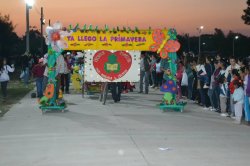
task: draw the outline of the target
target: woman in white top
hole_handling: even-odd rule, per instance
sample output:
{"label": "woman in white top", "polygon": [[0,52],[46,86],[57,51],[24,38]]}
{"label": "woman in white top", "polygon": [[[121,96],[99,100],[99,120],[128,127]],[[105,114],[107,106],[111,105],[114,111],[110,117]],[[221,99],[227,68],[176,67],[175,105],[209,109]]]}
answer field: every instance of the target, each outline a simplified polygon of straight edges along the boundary
{"label": "woman in white top", "polygon": [[7,96],[7,86],[8,82],[10,79],[9,74],[7,73],[12,72],[14,72],[14,65],[11,66],[7,65],[7,63],[6,59],[0,59],[0,78],[1,88],[3,95],[4,102]]}

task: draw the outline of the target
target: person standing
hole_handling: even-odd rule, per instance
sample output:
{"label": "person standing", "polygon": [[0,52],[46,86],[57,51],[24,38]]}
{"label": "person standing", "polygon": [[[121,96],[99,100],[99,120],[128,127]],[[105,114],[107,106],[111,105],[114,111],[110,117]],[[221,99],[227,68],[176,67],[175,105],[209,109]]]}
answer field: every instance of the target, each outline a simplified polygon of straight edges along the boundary
{"label": "person standing", "polygon": [[232,96],[233,100],[234,107],[235,113],[235,123],[237,124],[241,124],[242,115],[243,109],[244,95],[244,91],[242,87],[241,88],[242,84],[241,80],[237,80],[233,82],[233,83],[235,90]]}
{"label": "person standing", "polygon": [[63,55],[59,55],[56,60],[56,67],[55,65],[56,73],[56,79],[57,83],[56,88],[56,93],[58,97],[59,91],[61,87],[60,84],[61,86],[61,75],[65,73],[67,66],[64,59]]}
{"label": "person standing", "polygon": [[112,81],[111,86],[112,97],[115,103],[120,102],[122,90],[122,82],[113,82]]}
{"label": "person standing", "polygon": [[30,74],[30,68],[31,64],[30,66],[30,61],[28,57],[29,56],[24,56],[22,62],[22,70],[24,73],[23,79],[26,89],[28,87]]}
{"label": "person standing", "polygon": [[196,66],[197,76],[198,80],[199,78],[197,85],[197,89],[199,89],[199,91],[201,99],[201,107],[202,105],[204,110],[209,110],[209,101],[208,92],[207,94],[208,90],[206,87],[208,83],[209,85],[209,79],[207,75],[207,72],[205,66],[205,58],[203,57],[199,57],[198,61],[198,65]]}
{"label": "person standing", "polygon": [[43,83],[44,75],[45,67],[43,63],[43,58],[40,58],[38,62],[39,63],[35,65],[32,69],[32,73],[34,78],[35,78],[36,82],[37,93],[37,97],[39,98],[43,97]]}
{"label": "person standing", "polygon": [[177,88],[177,102],[181,101],[179,100],[182,99],[182,84],[181,86],[183,74],[184,70],[185,70],[184,65],[182,61],[179,61],[178,64],[176,76]]}
{"label": "person standing", "polygon": [[225,72],[225,77],[227,78],[228,82],[231,82],[233,79],[232,74],[232,70],[235,69],[239,70],[240,68],[240,66],[236,63],[236,59],[234,57],[230,57],[230,64],[227,68]]}
{"label": "person standing", "polygon": [[156,73],[156,65],[157,61],[155,55],[152,55],[150,65],[150,72],[153,85],[152,84],[151,88],[155,88],[156,86],[156,76],[157,78]]}
{"label": "person standing", "polygon": [[69,94],[69,90],[70,78],[71,67],[70,60],[70,55],[67,54],[64,58],[64,62],[65,68],[64,68],[65,70],[63,74],[61,74],[61,88],[62,92],[67,92],[65,93]]}
{"label": "person standing", "polygon": [[44,56],[43,60],[43,64],[45,67],[44,73],[43,76],[43,92],[44,92],[47,86],[48,82],[48,56],[47,52]]}
{"label": "person standing", "polygon": [[191,100],[192,100],[192,96],[194,81],[194,77],[192,69],[192,61],[191,57],[188,57],[187,61],[185,65],[185,70],[187,74],[188,78],[188,99]]}
{"label": "person standing", "polygon": [[235,89],[234,82],[238,81],[240,80],[240,76],[238,71],[237,69],[233,69],[231,73],[232,73],[232,80],[229,84],[230,96],[230,108],[229,106],[231,114],[232,115],[230,115],[232,119],[235,119],[235,111],[234,107],[235,109],[234,105],[233,96]]}
{"label": "person standing", "polygon": [[139,93],[142,93],[143,91],[143,79],[144,81],[145,94],[148,94],[149,90],[149,81],[150,69],[150,65],[149,61],[144,53],[141,54],[140,70],[140,89]]}
{"label": "person standing", "polygon": [[249,124],[250,118],[250,110],[249,112],[250,108],[250,67],[248,66],[247,65],[245,72],[244,83],[245,98],[244,107],[245,115],[245,119]]}
{"label": "person standing", "polygon": [[230,115],[227,112],[227,104],[229,96],[230,96],[228,84],[227,80],[224,75],[219,78],[220,88],[220,107],[221,113],[220,115],[224,117],[228,117]]}
{"label": "person standing", "polygon": [[0,59],[0,80],[2,93],[3,97],[3,101],[6,101],[7,93],[7,86],[10,79],[9,74],[7,73],[11,72],[14,72],[15,68],[14,69],[14,65],[9,66],[8,64],[7,66],[7,60],[5,59]]}
{"label": "person standing", "polygon": [[161,60],[158,60],[156,64],[156,88],[158,89],[162,84],[163,77],[163,73],[161,69]]}
{"label": "person standing", "polygon": [[221,61],[221,58],[220,54],[217,54],[215,58],[217,62],[218,60],[218,62]]}
{"label": "person standing", "polygon": [[215,70],[212,75],[211,77],[211,81],[210,86],[208,92],[208,93],[210,100],[211,106],[210,110],[213,111],[220,112],[220,88],[219,83],[218,81],[221,68],[220,69],[219,62],[217,61],[214,62]]}
{"label": "person standing", "polygon": [[200,81],[197,76],[197,72],[196,68],[197,64],[197,59],[195,58],[193,58],[192,63],[192,67],[191,65],[193,76],[194,76],[193,87],[192,92],[192,96],[191,100],[194,102],[201,103],[201,99],[199,91],[200,87]]}

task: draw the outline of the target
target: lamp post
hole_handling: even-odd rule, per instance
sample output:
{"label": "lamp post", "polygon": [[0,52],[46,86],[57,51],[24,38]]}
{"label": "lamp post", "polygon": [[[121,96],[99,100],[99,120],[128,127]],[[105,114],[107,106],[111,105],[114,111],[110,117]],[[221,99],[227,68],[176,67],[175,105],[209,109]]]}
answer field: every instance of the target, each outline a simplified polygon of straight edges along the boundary
{"label": "lamp post", "polygon": [[233,56],[235,56],[235,40],[239,39],[239,36],[235,36],[233,39]]}
{"label": "lamp post", "polygon": [[41,16],[40,20],[41,30],[41,57],[43,54],[43,26],[45,23],[45,21],[43,11],[43,7],[41,7]]}
{"label": "lamp post", "polygon": [[204,26],[201,26],[197,28],[197,30],[199,34],[199,56],[201,53],[201,35],[202,31],[204,28]]}
{"label": "lamp post", "polygon": [[31,9],[34,4],[34,0],[25,0],[26,6],[26,53],[28,54],[30,51],[30,47],[29,42],[30,44],[29,39],[29,9]]}
{"label": "lamp post", "polygon": [[202,49],[204,53],[206,50],[206,45],[207,45],[204,41],[202,44]]}

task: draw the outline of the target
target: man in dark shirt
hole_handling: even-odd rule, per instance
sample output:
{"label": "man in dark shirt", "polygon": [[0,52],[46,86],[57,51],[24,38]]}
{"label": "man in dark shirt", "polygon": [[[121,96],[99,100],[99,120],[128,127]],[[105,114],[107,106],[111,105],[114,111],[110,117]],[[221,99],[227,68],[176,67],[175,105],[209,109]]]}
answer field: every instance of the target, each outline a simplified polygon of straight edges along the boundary
{"label": "man in dark shirt", "polygon": [[36,80],[37,94],[38,98],[41,98],[43,95],[43,79],[44,75],[45,67],[43,64],[43,58],[39,59],[38,65],[37,63],[33,68],[32,71],[33,76]]}

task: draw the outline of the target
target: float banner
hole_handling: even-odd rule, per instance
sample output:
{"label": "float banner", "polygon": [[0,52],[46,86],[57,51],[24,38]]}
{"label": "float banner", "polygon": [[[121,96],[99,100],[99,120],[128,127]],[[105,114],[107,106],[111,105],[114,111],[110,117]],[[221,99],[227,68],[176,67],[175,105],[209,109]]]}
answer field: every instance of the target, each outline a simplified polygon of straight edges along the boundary
{"label": "float banner", "polygon": [[87,82],[138,82],[140,78],[140,51],[114,51],[102,50],[98,51],[92,50],[87,52],[85,56],[85,60],[84,81]]}
{"label": "float banner", "polygon": [[[123,50],[125,51],[128,50],[149,51],[150,50],[150,46],[156,42],[153,40],[153,36],[151,31],[146,30],[142,31],[134,32],[133,31],[129,32],[124,31],[110,32],[111,31],[105,32],[101,31],[99,32],[95,31],[81,32],[82,31],[73,32],[71,35],[64,38],[68,45],[68,49],[67,47],[66,50]],[[166,35],[168,34],[168,30],[162,30],[162,32]]]}

